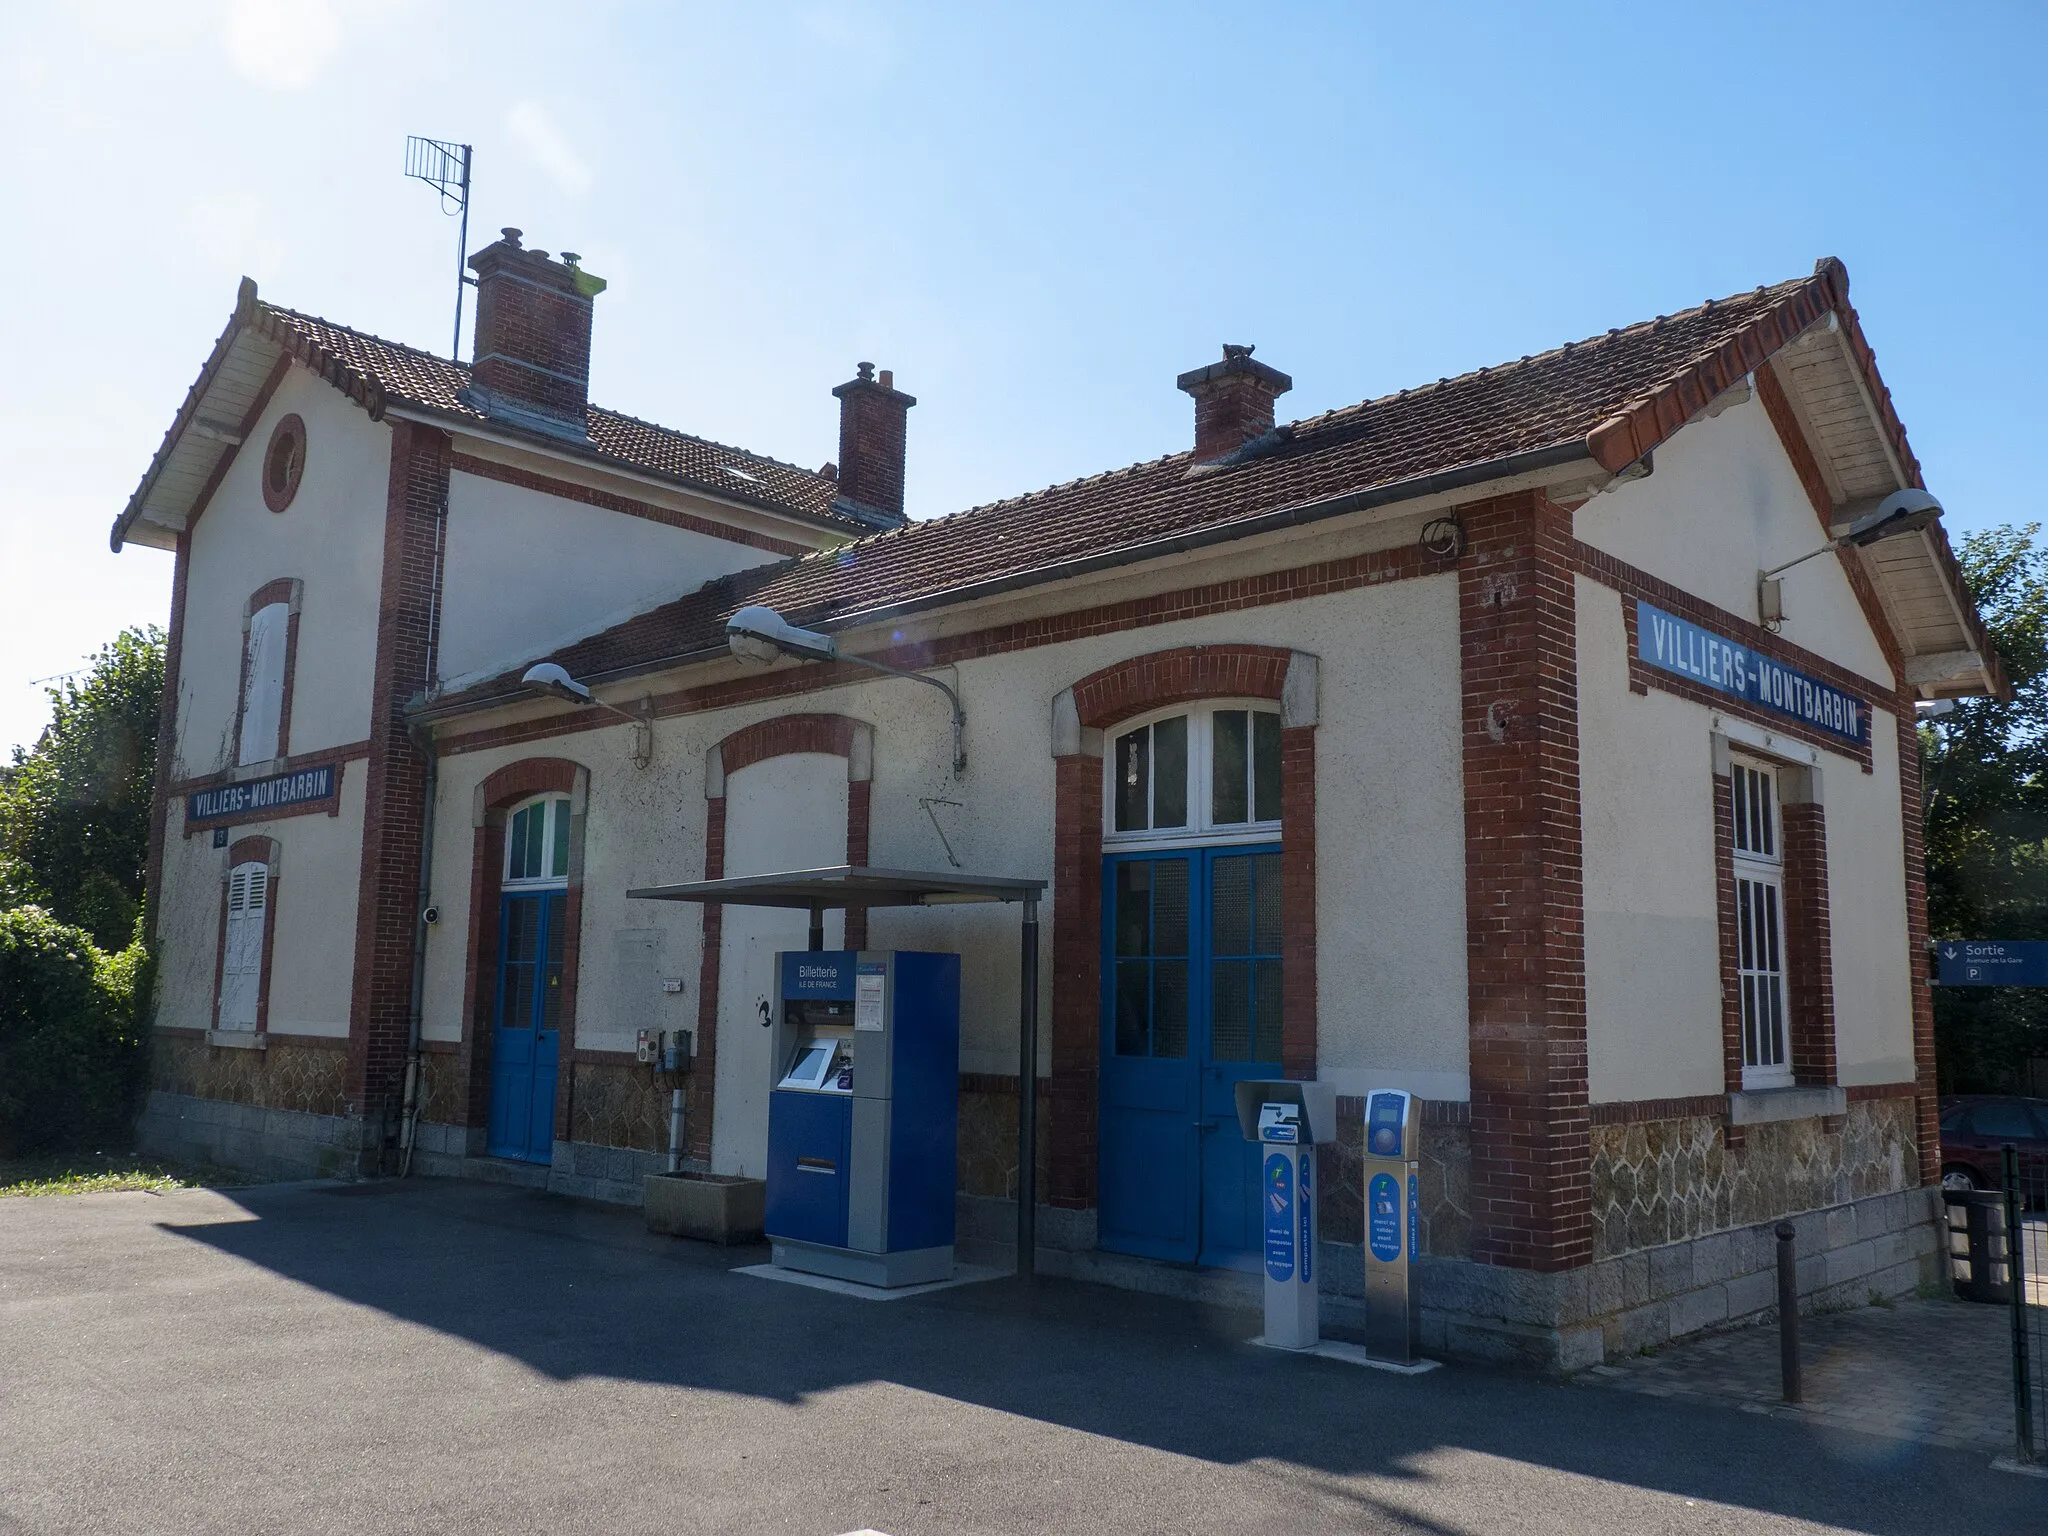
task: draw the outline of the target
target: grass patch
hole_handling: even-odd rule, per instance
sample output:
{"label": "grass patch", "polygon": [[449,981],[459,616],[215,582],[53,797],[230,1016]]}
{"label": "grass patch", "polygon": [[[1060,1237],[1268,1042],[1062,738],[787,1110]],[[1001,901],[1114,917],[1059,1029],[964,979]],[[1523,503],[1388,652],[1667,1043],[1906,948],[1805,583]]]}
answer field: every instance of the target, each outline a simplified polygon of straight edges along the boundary
{"label": "grass patch", "polygon": [[0,1161],[0,1198],[130,1191],[162,1192],[179,1189],[236,1187],[260,1182],[250,1174],[213,1166],[175,1163],[132,1154],[92,1152]]}

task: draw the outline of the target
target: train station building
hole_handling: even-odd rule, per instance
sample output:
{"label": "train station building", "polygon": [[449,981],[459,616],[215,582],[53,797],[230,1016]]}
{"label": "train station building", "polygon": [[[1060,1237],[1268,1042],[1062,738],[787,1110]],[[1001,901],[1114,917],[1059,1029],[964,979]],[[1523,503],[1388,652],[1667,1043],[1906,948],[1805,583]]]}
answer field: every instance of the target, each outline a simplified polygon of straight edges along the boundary
{"label": "train station building", "polygon": [[[1040,1268],[1142,1288],[1230,1295],[1258,1249],[1230,1090],[1243,1077],[1322,1079],[1353,1127],[1368,1089],[1405,1087],[1424,1100],[1422,1299],[1429,1348],[1579,1367],[1773,1305],[1769,1223],[1794,1216],[1817,1283],[1858,1301],[1934,1275],[1937,1138],[1915,706],[2005,686],[1854,308],[1841,264],[1467,374],[1288,422],[1284,362],[1239,345],[1171,380],[1193,403],[1185,450],[926,522],[903,517],[912,396],[865,362],[838,388],[839,462],[810,470],[595,407],[586,392],[604,282],[507,234],[479,252],[475,360],[465,365],[264,301],[249,282],[112,537],[176,559],[150,890],[161,963],[145,1141],[161,1151],[283,1172],[412,1172],[495,1178],[626,1201],[665,1156],[668,1094],[635,1053],[642,1031],[694,1032],[685,1135],[695,1166],[758,1175],[774,1064],[757,1017],[779,951],[805,947],[805,915],[634,900],[644,886],[839,865],[956,870],[1046,881],[1038,1103]],[[832,914],[827,945],[957,951],[963,966],[958,1199],[963,1247],[1002,1260],[1014,1210],[1019,999],[1013,913],[941,907]],[[728,645],[727,619],[749,606],[832,636],[841,652],[943,681],[961,701],[961,738],[943,696],[845,660],[751,664]],[[1321,1209],[1332,1314],[1360,1284],[1356,1137],[1323,1150]],[[524,681],[543,662],[575,684],[549,693]]]}

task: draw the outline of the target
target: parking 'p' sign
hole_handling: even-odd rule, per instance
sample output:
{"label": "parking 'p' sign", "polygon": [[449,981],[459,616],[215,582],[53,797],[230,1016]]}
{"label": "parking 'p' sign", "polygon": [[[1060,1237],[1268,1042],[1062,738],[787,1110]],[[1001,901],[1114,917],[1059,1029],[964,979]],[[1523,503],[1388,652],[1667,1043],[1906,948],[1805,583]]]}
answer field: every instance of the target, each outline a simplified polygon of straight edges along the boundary
{"label": "parking 'p' sign", "polygon": [[2013,986],[2048,987],[2048,941],[1941,940],[1935,946],[1936,966],[1933,981],[1942,986]]}

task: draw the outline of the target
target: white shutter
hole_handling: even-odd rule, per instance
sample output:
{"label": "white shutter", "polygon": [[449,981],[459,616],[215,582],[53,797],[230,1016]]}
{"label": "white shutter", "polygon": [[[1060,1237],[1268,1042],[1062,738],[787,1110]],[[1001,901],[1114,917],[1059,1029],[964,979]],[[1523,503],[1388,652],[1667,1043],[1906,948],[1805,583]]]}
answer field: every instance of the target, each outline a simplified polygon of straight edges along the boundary
{"label": "white shutter", "polygon": [[246,764],[269,761],[283,754],[284,744],[279,741],[290,612],[288,604],[273,603],[253,614],[246,639],[246,675],[242,722],[237,761]]}
{"label": "white shutter", "polygon": [[221,1030],[254,1030],[257,1020],[257,1006],[261,983],[264,931],[267,912],[267,866],[252,862],[236,867],[229,876],[227,927],[225,936],[218,1025]]}

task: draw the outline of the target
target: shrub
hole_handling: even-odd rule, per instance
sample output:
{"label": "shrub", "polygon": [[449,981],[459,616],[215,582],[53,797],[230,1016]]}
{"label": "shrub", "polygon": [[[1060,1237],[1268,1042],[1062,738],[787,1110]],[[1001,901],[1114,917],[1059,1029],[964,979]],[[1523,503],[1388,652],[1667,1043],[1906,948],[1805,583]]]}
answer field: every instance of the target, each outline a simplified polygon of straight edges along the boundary
{"label": "shrub", "polygon": [[99,950],[85,931],[62,924],[38,907],[0,912],[0,1155],[29,1154],[110,1139],[126,1143],[143,1078],[145,1037],[141,1022],[154,967],[140,943],[112,955]]}

